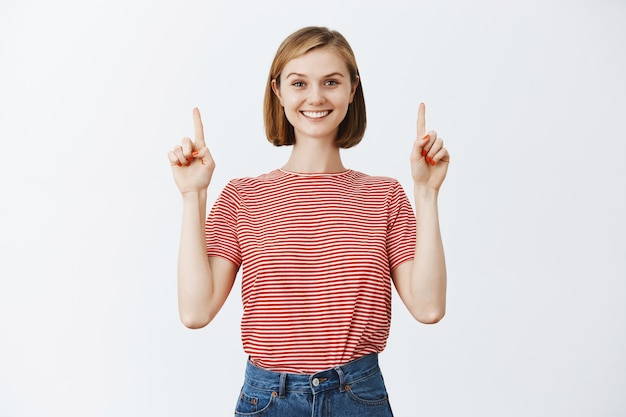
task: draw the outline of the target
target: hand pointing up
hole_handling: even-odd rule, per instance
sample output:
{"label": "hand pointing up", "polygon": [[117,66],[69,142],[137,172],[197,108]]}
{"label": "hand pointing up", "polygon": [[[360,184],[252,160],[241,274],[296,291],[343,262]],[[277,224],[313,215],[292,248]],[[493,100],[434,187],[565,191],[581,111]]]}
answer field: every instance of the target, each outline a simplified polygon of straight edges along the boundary
{"label": "hand pointing up", "polygon": [[167,155],[171,165],[174,178],[176,184],[182,194],[206,190],[210,182],[215,167],[215,163],[204,141],[204,137],[203,126],[199,110],[196,108],[193,109],[194,133],[194,141],[187,137],[183,138],[180,145],[175,146]]}
{"label": "hand pointing up", "polygon": [[441,187],[446,175],[450,159],[447,149],[443,147],[443,142],[442,138],[438,137],[436,131],[432,131],[426,132],[425,111],[425,106],[422,102],[419,106],[417,120],[417,137],[414,143],[410,159],[412,176],[414,181],[414,185],[425,186],[437,190]]}

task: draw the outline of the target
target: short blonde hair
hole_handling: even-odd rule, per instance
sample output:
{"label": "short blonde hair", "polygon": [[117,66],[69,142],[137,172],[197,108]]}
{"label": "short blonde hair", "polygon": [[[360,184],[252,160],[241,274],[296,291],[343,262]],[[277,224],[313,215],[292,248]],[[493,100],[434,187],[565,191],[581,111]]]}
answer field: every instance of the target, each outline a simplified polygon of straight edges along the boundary
{"label": "short blonde hair", "polygon": [[291,145],[295,144],[295,135],[294,128],[288,120],[278,98],[273,91],[272,86],[273,79],[279,88],[281,72],[289,61],[301,56],[315,48],[329,47],[333,49],[344,59],[350,74],[351,84],[358,82],[352,102],[349,106],[344,120],[340,123],[337,137],[334,141],[339,148],[349,148],[359,143],[364,135],[366,124],[366,112],[362,86],[355,56],[348,42],[339,32],[322,27],[311,26],[300,29],[289,36],[284,40],[278,49],[271,66],[267,82],[264,100],[264,120],[267,139],[276,146]]}

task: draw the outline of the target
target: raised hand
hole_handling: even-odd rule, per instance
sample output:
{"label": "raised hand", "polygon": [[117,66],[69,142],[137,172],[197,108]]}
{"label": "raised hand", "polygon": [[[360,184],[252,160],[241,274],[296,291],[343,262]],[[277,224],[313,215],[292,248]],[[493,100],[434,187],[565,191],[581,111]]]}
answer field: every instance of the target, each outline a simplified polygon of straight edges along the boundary
{"label": "raised hand", "polygon": [[199,109],[193,108],[194,134],[194,141],[187,137],[183,138],[180,145],[173,148],[167,155],[171,165],[174,178],[176,184],[182,194],[193,192],[199,192],[205,190],[209,185],[215,167],[215,163],[204,141],[203,127]]}
{"label": "raised hand", "polygon": [[425,186],[437,190],[440,188],[446,176],[450,158],[447,149],[443,147],[443,140],[439,137],[435,131],[426,132],[425,111],[425,106],[423,102],[419,106],[417,120],[417,137],[414,143],[410,158],[412,176],[414,181],[414,185],[421,186]]}

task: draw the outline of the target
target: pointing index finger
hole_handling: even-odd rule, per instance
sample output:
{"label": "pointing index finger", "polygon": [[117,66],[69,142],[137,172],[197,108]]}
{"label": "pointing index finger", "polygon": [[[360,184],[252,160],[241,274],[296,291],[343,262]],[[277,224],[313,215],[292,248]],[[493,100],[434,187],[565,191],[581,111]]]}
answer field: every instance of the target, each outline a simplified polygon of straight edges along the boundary
{"label": "pointing index finger", "polygon": [[203,128],[203,126],[199,110],[196,106],[193,110],[194,129],[195,149],[197,150],[205,147]]}
{"label": "pointing index finger", "polygon": [[424,137],[426,133],[425,112],[425,105],[424,103],[420,103],[418,110],[417,123],[417,134],[418,138],[422,138]]}

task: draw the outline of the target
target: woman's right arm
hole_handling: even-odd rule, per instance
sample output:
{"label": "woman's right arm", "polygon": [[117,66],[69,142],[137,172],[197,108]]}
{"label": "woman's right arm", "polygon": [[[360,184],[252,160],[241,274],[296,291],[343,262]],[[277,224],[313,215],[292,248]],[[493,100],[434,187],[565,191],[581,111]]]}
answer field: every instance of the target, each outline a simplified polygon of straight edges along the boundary
{"label": "woman's right arm", "polygon": [[196,107],[193,111],[194,121],[195,142],[185,137],[180,144],[168,153],[168,157],[176,184],[182,194],[183,204],[181,235],[178,263],[178,301],[180,318],[184,325],[190,328],[200,328],[206,326],[215,316],[222,307],[232,288],[238,269],[236,265],[222,257],[207,257],[204,227],[205,229],[207,192],[215,165],[212,157],[204,141],[202,122],[199,111]]}

